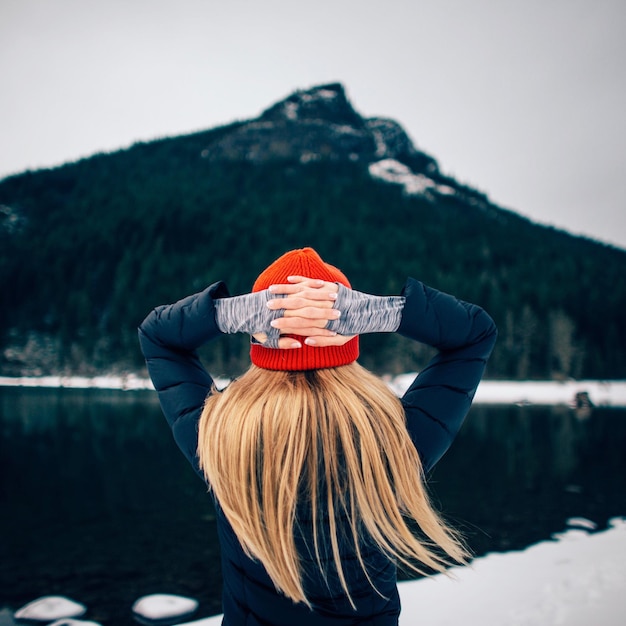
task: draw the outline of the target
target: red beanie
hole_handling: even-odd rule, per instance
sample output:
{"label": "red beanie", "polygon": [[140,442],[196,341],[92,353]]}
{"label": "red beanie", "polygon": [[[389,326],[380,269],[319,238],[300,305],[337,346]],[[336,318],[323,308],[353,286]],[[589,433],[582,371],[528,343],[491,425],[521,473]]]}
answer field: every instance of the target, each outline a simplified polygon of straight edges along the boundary
{"label": "red beanie", "polygon": [[[358,337],[355,337],[342,346],[313,347],[302,343],[302,348],[288,349],[267,348],[254,342],[251,346],[251,360],[255,365],[264,369],[294,371],[328,368],[349,364],[357,359],[359,354]],[[340,283],[347,287],[352,287],[345,275],[337,268],[324,262],[311,247],[289,251],[275,261],[259,275],[253,286],[252,292],[261,291],[274,284],[288,283],[287,277],[294,275]]]}

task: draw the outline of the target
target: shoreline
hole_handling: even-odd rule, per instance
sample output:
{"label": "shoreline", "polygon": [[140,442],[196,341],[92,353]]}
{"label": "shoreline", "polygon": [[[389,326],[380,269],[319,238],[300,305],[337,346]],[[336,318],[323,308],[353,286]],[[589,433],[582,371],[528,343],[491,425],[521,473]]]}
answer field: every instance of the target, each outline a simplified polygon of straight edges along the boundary
{"label": "shoreline", "polygon": [[[616,517],[610,520],[608,528],[598,532],[588,532],[589,528],[572,526],[546,540],[536,543],[522,550],[488,554],[473,560],[468,566],[452,568],[450,577],[440,574],[424,579],[398,582],[402,608],[399,623],[406,626],[421,623],[437,626],[500,624],[514,624],[520,626],[534,626],[538,624],[567,624],[571,626],[587,626],[592,623],[608,626],[621,626],[626,605],[622,592],[626,570],[621,554],[626,546],[626,518]],[[220,626],[222,614],[179,624],[175,626]]]}
{"label": "shoreline", "polygon": [[[520,406],[531,405],[563,405],[575,408],[575,399],[577,394],[586,394],[593,405],[597,407],[626,407],[626,380],[517,381],[483,380],[479,386],[474,399],[474,404],[515,404]],[[0,375],[0,387],[33,388],[93,389],[131,391],[154,391],[151,379],[131,374],[126,375],[105,375],[92,377],[74,376],[8,377]],[[392,377],[384,377],[387,383],[399,396],[403,393],[415,377],[415,372]],[[220,388],[228,384],[228,379],[215,378],[216,385]]]}

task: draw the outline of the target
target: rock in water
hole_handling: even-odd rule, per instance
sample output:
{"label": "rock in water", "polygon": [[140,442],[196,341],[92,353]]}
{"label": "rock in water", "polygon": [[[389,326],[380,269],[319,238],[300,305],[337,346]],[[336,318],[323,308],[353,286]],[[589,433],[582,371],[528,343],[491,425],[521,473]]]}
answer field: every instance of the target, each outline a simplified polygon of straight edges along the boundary
{"label": "rock in water", "polygon": [[64,618],[81,617],[87,610],[85,606],[70,599],[62,596],[45,596],[31,602],[16,611],[14,617],[17,619],[46,622],[47,623]]}
{"label": "rock in water", "polygon": [[598,527],[597,523],[586,518],[580,517],[573,517],[566,520],[567,527],[581,529],[591,531],[595,531]]}
{"label": "rock in water", "polygon": [[133,605],[132,609],[134,618],[142,624],[164,626],[168,624],[173,624],[181,619],[184,619],[192,615],[198,609],[198,602],[194,599],[180,596],[165,594],[153,594],[138,599]]}

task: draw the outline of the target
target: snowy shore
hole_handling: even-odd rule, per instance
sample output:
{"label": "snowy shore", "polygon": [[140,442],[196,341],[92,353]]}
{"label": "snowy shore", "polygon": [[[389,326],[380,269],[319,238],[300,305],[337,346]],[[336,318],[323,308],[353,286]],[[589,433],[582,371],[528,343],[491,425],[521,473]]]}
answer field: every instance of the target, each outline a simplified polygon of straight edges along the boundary
{"label": "snowy shore", "polygon": [[[507,404],[568,405],[572,404],[577,394],[586,392],[593,405],[600,406],[626,407],[626,381],[581,380],[553,381],[515,381],[483,380],[478,387],[474,400],[475,404]],[[403,393],[414,378],[416,374],[405,374],[396,377],[390,381],[390,386],[399,394]]]}
{"label": "snowy shore", "polygon": [[[589,626],[596,623],[605,626],[622,626],[626,619],[626,562],[623,557],[626,552],[626,518],[611,519],[609,530],[590,534],[583,528],[571,528],[548,541],[544,541],[519,552],[493,553],[474,560],[470,566],[453,569],[453,578],[440,575],[427,579],[398,583],[402,605],[400,626],[427,624],[431,626],[493,626],[497,625],[518,626]],[[221,615],[186,623],[185,626],[220,626]]]}
{"label": "snowy shore", "polygon": [[[593,404],[599,406],[626,407],[626,381],[581,380],[577,381],[509,381],[483,380],[480,385],[473,401],[477,404],[502,404],[571,405],[577,393],[586,393]],[[70,388],[83,389],[142,390],[152,390],[151,380],[133,375],[117,376],[111,375],[90,378],[73,376],[17,377],[0,377],[0,386],[17,387]],[[408,373],[387,380],[390,387],[399,394],[403,393],[415,377],[416,373]],[[223,387],[228,381],[224,379],[216,379],[217,387]]]}

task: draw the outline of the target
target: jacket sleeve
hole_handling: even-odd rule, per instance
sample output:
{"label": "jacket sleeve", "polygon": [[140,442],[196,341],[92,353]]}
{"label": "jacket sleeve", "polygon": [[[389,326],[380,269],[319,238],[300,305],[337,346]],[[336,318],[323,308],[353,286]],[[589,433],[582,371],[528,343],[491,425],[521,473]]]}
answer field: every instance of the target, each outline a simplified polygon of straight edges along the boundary
{"label": "jacket sleeve", "polygon": [[428,287],[414,279],[409,279],[403,291],[406,301],[398,333],[436,348],[438,352],[412,383],[401,400],[407,417],[407,428],[422,461],[425,471],[430,470],[448,449],[459,430],[469,410],[475,393],[496,340],[497,330],[492,318],[480,307],[457,299],[452,296]]}
{"label": "jacket sleeve", "polygon": [[201,475],[196,452],[198,439],[197,428],[204,402],[213,385],[213,380],[203,366],[196,352],[197,348],[221,334],[216,322],[214,304],[215,299],[229,296],[224,282],[218,282],[199,293],[187,297],[173,304],[157,307],[147,316],[138,329],[139,341],[152,381],[157,392],[162,410],[173,433],[175,441],[197,472]]}

